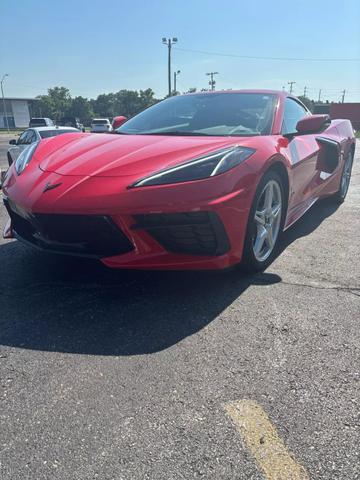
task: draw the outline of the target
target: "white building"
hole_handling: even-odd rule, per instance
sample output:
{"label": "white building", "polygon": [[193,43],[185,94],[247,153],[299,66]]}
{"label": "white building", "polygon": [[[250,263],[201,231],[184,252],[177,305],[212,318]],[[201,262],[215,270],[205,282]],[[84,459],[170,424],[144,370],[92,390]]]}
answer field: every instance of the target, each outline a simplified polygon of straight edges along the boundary
{"label": "white building", "polygon": [[13,128],[25,128],[29,126],[29,122],[31,117],[30,110],[31,112],[31,103],[36,99],[30,98],[5,98],[4,102],[0,96],[0,129],[7,128],[7,122],[10,129]]}

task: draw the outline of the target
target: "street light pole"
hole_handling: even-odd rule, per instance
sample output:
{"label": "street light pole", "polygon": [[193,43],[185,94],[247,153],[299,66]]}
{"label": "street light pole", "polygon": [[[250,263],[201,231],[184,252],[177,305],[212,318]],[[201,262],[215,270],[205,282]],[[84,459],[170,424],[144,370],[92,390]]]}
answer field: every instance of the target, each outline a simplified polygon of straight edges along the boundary
{"label": "street light pole", "polygon": [[175,71],[174,72],[174,87],[173,94],[176,95],[177,89],[177,76],[182,72],[179,70]]}
{"label": "street light pole", "polygon": [[4,94],[3,85],[5,78],[9,76],[9,74],[4,74],[2,78],[0,83],[1,85],[2,100],[3,102],[4,116],[6,123],[6,125],[8,133],[10,132],[9,129],[8,119],[7,116],[5,99]]}
{"label": "street light pole", "polygon": [[210,76],[211,79],[209,83],[211,87],[211,91],[214,91],[216,82],[214,79],[214,75],[216,75],[220,73],[218,72],[209,72],[205,74],[209,76]]}
{"label": "street light pole", "polygon": [[172,45],[177,43],[178,39],[176,37],[170,38],[163,37],[162,39],[162,43],[168,47],[168,96],[170,97],[172,93],[171,86],[171,51]]}

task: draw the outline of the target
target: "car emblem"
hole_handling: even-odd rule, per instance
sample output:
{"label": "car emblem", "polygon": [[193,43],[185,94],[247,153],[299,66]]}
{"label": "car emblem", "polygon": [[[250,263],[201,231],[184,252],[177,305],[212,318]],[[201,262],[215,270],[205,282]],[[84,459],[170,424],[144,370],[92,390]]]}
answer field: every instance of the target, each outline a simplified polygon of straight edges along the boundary
{"label": "car emblem", "polygon": [[60,183],[52,184],[49,182],[47,182],[43,190],[43,193],[45,193],[45,192],[56,188],[62,184],[60,181]]}

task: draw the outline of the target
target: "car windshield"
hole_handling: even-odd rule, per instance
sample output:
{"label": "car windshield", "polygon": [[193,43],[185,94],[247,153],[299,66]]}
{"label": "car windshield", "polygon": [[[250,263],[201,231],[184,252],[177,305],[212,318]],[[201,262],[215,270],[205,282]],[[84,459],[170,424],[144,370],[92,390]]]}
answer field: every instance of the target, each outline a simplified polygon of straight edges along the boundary
{"label": "car windshield", "polygon": [[233,136],[268,135],[271,130],[277,97],[273,94],[253,93],[237,93],[225,92],[223,93],[196,94],[171,97],[153,106],[129,120],[115,131],[120,134],[176,135]]}
{"label": "car windshield", "polygon": [[106,120],[93,120],[92,123],[94,125],[107,125],[108,123],[108,121]]}
{"label": "car windshield", "polygon": [[77,131],[73,129],[63,129],[61,130],[52,130],[40,131],[39,133],[42,139],[51,137],[66,133],[73,133]]}

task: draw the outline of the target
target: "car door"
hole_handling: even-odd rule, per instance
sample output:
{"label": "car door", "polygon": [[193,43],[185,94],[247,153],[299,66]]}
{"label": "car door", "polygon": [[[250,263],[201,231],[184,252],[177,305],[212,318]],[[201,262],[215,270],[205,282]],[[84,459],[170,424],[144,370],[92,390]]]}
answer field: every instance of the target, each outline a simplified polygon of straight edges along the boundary
{"label": "car door", "polygon": [[315,134],[296,134],[296,126],[298,121],[311,113],[303,105],[292,97],[287,97],[285,101],[282,129],[282,134],[284,137],[284,149],[283,153],[288,159],[291,166],[291,191],[289,192],[288,223],[292,223],[292,217],[295,219],[303,213],[314,201],[314,189],[316,185],[318,156],[320,151],[320,147]]}

